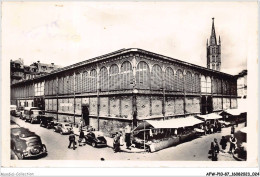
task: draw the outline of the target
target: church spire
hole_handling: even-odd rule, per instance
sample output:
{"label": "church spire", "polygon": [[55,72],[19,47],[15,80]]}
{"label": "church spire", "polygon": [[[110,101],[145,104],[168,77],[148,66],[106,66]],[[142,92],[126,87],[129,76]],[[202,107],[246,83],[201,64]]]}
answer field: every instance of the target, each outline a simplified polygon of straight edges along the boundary
{"label": "church spire", "polygon": [[214,16],[212,19],[212,27],[210,41],[210,45],[216,45],[217,43],[215,30],[214,23]]}

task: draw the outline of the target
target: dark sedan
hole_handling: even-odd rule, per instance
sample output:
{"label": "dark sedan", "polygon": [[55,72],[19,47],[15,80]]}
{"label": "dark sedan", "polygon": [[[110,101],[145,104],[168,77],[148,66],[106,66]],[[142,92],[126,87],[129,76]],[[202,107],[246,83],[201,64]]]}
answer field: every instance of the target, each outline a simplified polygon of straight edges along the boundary
{"label": "dark sedan", "polygon": [[107,146],[107,142],[105,138],[104,137],[103,133],[98,131],[94,131],[92,132],[93,131],[89,132],[85,135],[86,140],[86,144],[87,143],[93,146],[94,147],[96,147]]}
{"label": "dark sedan", "polygon": [[17,155],[18,159],[23,160],[21,159],[32,157],[38,157],[42,155],[47,155],[47,150],[45,145],[43,144],[42,144],[40,136],[37,135],[33,132],[31,132],[27,129],[20,127],[22,128],[12,128],[11,131],[11,148],[16,155]]}

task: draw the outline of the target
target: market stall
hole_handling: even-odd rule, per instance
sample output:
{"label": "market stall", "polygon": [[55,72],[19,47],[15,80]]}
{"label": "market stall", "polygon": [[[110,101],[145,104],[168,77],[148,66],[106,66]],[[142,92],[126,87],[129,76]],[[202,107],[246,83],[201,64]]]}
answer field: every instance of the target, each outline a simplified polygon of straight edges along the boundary
{"label": "market stall", "polygon": [[240,109],[228,109],[223,111],[219,114],[224,117],[223,118],[224,120],[231,123],[232,124],[237,124],[242,122],[246,122],[247,113],[246,110]]}
{"label": "market stall", "polygon": [[133,144],[135,144],[137,148],[146,148],[151,152],[157,151],[166,148],[180,143],[186,141],[195,137],[197,132],[194,127],[200,127],[196,125],[198,125],[203,123],[204,122],[192,116],[184,118],[177,118],[168,120],[160,121],[149,120],[145,120],[136,127],[133,131]]}
{"label": "market stall", "polygon": [[212,133],[214,132],[221,131],[222,124],[221,126],[222,121],[219,119],[223,119],[221,118],[223,117],[215,113],[209,113],[211,114],[201,115],[197,115],[196,117],[201,120],[204,121],[203,129],[207,132],[205,133]]}

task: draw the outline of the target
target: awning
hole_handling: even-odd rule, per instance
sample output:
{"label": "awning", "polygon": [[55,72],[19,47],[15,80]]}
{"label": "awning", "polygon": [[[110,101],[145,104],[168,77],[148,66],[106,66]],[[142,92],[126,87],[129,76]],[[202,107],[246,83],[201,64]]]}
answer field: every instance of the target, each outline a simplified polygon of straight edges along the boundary
{"label": "awning", "polygon": [[246,111],[239,109],[229,109],[225,110],[220,114],[224,113],[235,116],[237,116],[241,114],[246,112]]}
{"label": "awning", "polygon": [[137,126],[133,131],[137,131],[140,130],[153,128],[156,129],[176,128],[185,127],[193,126],[200,123],[202,123],[204,122],[192,116],[188,116],[190,117],[182,118],[173,118],[175,119],[157,121],[153,120],[146,120]]}
{"label": "awning", "polygon": [[202,115],[198,115],[196,116],[205,120],[213,120],[222,118],[223,117],[215,113],[209,113],[211,114]]}
{"label": "awning", "polygon": [[247,127],[243,127],[245,128],[240,129],[241,132],[246,133],[248,132],[248,128]]}

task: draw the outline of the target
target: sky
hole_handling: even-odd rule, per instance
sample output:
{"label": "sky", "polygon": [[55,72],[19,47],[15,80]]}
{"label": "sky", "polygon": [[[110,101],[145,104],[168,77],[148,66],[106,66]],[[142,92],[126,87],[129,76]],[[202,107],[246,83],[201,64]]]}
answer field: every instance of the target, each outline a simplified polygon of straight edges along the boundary
{"label": "sky", "polygon": [[222,66],[221,71],[231,74],[236,74],[247,68],[247,60],[255,60],[257,57],[257,2],[158,2],[62,2],[3,2],[2,15],[2,56],[3,60],[15,60],[19,58],[23,59],[26,66],[33,62],[40,61],[44,63],[54,63],[61,66],[66,66],[124,48],[139,48],[195,64],[206,67],[206,40],[210,37],[212,24],[212,17],[215,17],[215,25],[216,35],[221,37],[222,61]]}

